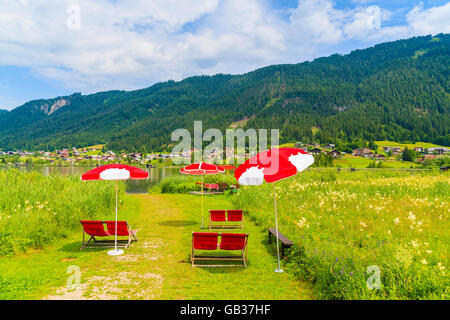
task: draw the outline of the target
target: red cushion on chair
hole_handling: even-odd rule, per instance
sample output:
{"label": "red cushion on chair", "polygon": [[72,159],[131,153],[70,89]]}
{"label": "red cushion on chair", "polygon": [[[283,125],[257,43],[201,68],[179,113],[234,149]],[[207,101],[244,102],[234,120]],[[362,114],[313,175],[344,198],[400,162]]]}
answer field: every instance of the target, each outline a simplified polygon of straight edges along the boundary
{"label": "red cushion on chair", "polygon": [[243,210],[241,209],[237,209],[239,210],[227,210],[227,216],[228,216],[227,220],[230,221],[242,221],[243,214]]}
{"label": "red cushion on chair", "polygon": [[237,234],[223,233],[221,237],[220,249],[225,250],[241,250],[245,248],[246,239],[247,235],[245,234]]}
{"label": "red cushion on chair", "polygon": [[193,245],[194,249],[203,250],[215,250],[217,249],[218,239],[218,233],[203,233],[195,232],[197,233],[193,233]]}
{"label": "red cushion on chair", "polygon": [[101,221],[80,221],[86,233],[91,236],[112,236],[109,232],[104,230],[103,222]]}
{"label": "red cushion on chair", "polygon": [[226,210],[210,210],[211,220],[212,221],[216,221],[214,222],[221,221],[226,221]]}
{"label": "red cushion on chair", "polygon": [[[128,227],[126,221],[117,221],[117,236],[129,236],[129,232]],[[115,230],[116,221],[105,221],[108,231],[111,235],[115,235]]]}

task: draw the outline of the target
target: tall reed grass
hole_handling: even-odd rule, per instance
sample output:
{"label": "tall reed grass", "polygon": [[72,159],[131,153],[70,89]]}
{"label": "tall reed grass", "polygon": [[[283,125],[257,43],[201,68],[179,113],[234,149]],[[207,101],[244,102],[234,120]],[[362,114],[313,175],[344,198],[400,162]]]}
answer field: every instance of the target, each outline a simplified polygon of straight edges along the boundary
{"label": "tall reed grass", "polygon": [[[179,174],[177,175],[171,176],[164,179],[158,184],[150,189],[150,192],[159,193],[187,193],[190,191],[200,190],[196,183],[202,181],[202,177],[198,176],[186,175]],[[230,186],[237,183],[237,182],[233,175],[229,173],[224,174],[210,175],[204,175],[204,183],[226,183]]]}
{"label": "tall reed grass", "polygon": [[[79,220],[111,217],[115,207],[115,188],[113,182],[82,182],[78,177],[68,177],[55,175],[47,177],[35,172],[26,173],[14,169],[7,171],[0,171],[0,256],[17,253],[30,248],[41,248],[59,238],[67,237],[72,232],[80,227]],[[125,187],[121,183],[119,192],[123,195]]]}
{"label": "tall reed grass", "polygon": [[[319,297],[329,299],[450,299],[449,261],[450,241],[450,175],[446,173],[422,173],[378,171],[337,172],[333,170],[306,171],[294,177],[275,184],[277,198],[280,232],[293,240],[296,245],[289,255],[287,267],[299,277],[313,282]],[[243,186],[234,198],[235,206],[245,208],[253,220],[265,227],[274,227],[274,205],[272,185],[265,184],[261,186]],[[381,288],[377,289],[376,279],[370,265],[380,269]]]}

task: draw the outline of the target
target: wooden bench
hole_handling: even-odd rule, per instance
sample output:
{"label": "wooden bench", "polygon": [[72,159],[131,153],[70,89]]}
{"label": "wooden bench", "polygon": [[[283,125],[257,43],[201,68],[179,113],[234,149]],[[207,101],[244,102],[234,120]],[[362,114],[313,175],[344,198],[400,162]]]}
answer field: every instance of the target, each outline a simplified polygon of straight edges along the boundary
{"label": "wooden bench", "polygon": [[[278,239],[281,243],[281,257],[285,256],[284,255],[284,248],[289,248],[293,246],[293,242],[285,237],[285,236],[278,231]],[[268,231],[269,241],[269,245],[271,242],[271,236],[276,237],[276,229],[274,228],[269,228]]]}
{"label": "wooden bench", "polygon": [[208,191],[214,190],[219,191],[219,185],[217,184],[206,183],[196,182],[196,184],[199,188],[200,186],[200,190],[203,189],[208,189]]}
{"label": "wooden bench", "polygon": [[217,183],[220,191],[224,191],[229,189],[227,188],[229,188],[227,183]]}

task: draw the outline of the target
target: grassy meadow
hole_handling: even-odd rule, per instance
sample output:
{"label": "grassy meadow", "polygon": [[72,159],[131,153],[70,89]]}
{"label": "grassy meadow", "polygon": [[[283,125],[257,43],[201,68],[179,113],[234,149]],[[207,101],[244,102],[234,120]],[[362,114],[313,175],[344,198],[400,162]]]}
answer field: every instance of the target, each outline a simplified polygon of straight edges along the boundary
{"label": "grassy meadow", "polygon": [[[338,167],[347,168],[367,168],[374,163],[374,160],[368,158],[355,156],[351,155],[346,155],[342,157],[333,160],[333,164]],[[383,168],[394,169],[405,169],[418,168],[421,166],[414,162],[405,161],[390,159],[381,161],[381,163]],[[375,163],[379,163],[378,161]]]}
{"label": "grassy meadow", "polygon": [[[79,219],[105,218],[113,213],[115,206],[115,189],[113,183],[82,182],[78,177],[68,177],[56,175],[47,177],[35,172],[26,173],[13,169],[5,171],[0,171],[0,256],[10,255],[22,252],[29,248],[41,248],[59,238],[65,238],[72,232],[80,228]],[[124,193],[124,185],[119,192]]]}
{"label": "grassy meadow", "polygon": [[[278,208],[280,231],[295,243],[295,247],[291,252],[286,267],[301,279],[311,281],[318,297],[328,299],[450,299],[449,259],[450,241],[450,206],[450,177],[449,173],[427,172],[404,172],[374,171],[338,172],[334,169],[317,171],[309,171],[275,184]],[[261,186],[243,186],[233,199],[235,206],[245,208],[248,214],[259,226],[274,227],[273,185],[265,184]],[[377,266],[380,271],[381,289],[369,289],[366,282],[373,275],[368,266]]]}

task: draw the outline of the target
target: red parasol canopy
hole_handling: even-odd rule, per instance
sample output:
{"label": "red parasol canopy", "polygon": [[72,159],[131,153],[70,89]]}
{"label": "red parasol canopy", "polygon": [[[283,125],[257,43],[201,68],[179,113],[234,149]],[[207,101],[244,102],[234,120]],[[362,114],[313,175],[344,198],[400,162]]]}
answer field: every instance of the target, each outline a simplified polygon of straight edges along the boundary
{"label": "red parasol canopy", "polygon": [[149,179],[149,173],[143,170],[132,166],[121,164],[109,164],[111,165],[106,165],[95,168],[83,174],[80,178],[84,181],[105,180],[123,180],[134,179],[132,180]]}
{"label": "red parasol canopy", "polygon": [[206,163],[200,162],[202,163],[196,163],[189,165],[185,167],[180,170],[180,173],[184,174],[197,175],[207,175],[223,173],[225,172],[225,169],[223,169],[213,164]]}
{"label": "red parasol canopy", "polygon": [[233,165],[219,165],[218,167],[225,170],[233,170],[237,168]]}
{"label": "red parasol canopy", "polygon": [[292,176],[300,172],[301,172],[314,163],[314,157],[311,155],[300,149],[292,148],[282,148],[278,149],[273,149],[262,152],[249,159],[235,170],[235,176],[240,185],[258,185],[262,184],[264,180],[269,183],[275,182]]}

